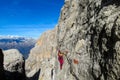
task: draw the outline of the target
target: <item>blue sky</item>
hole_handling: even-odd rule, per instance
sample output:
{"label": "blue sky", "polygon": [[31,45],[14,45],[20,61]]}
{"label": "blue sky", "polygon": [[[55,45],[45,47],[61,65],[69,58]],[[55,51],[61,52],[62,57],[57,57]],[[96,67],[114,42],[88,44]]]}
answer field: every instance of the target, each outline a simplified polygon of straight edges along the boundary
{"label": "blue sky", "polygon": [[60,13],[61,7],[63,6],[64,2],[64,0],[0,0],[0,35],[6,36],[7,35],[13,35],[24,36],[28,37],[39,38],[40,34],[47,30],[52,29],[54,28],[58,21],[58,20]]}

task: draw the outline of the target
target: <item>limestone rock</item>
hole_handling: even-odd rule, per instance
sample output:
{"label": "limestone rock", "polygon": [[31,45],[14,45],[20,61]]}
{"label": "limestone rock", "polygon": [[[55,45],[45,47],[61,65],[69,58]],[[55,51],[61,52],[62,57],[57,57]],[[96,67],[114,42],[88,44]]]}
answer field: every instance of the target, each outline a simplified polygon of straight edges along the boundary
{"label": "limestone rock", "polygon": [[[58,25],[58,29],[57,33],[58,39],[57,43],[59,48],[61,49],[68,50],[69,52],[65,58],[64,56],[65,62],[62,72],[61,70],[56,69],[57,73],[56,80],[64,79],[65,80],[119,80],[120,78],[120,56],[119,51],[120,45],[119,46],[120,38],[120,4],[119,0],[65,0],[65,3],[62,9],[60,19]],[[79,60],[79,64],[75,65],[73,61],[75,59]]]}
{"label": "limestone rock", "polygon": [[[39,40],[36,45],[35,48],[32,49],[28,59],[26,60],[27,64],[26,69],[28,69],[28,74],[32,70],[36,68],[41,69],[40,78],[38,79],[43,80],[94,80],[120,80],[120,28],[120,1],[118,0],[65,0],[65,4],[61,10],[61,12],[58,24],[56,28],[55,32],[51,31],[44,33]],[[62,70],[60,70],[60,67],[59,62],[57,58],[57,52],[56,48],[63,52],[65,51],[69,52],[63,56],[64,60],[64,62]],[[52,39],[51,37],[54,33],[54,37]],[[54,66],[50,67],[51,63]],[[51,74],[51,78],[49,77]]]}
{"label": "limestone rock", "polygon": [[11,50],[6,50],[2,53],[4,53],[4,63],[5,75],[8,80],[25,80],[25,63],[24,59],[22,55],[18,50],[14,49],[9,49]]}
{"label": "limestone rock", "polygon": [[[44,33],[42,35],[38,40],[35,46],[30,52],[28,59],[26,61],[26,73],[28,78],[35,74],[40,68],[41,72],[40,70],[39,80],[42,76],[40,75],[44,75],[44,79],[45,80],[50,80],[51,76],[50,73],[51,75],[51,71],[54,65],[56,64],[54,64],[55,62],[55,58],[54,61],[53,59],[56,52],[56,48],[57,44],[56,39],[57,28],[53,29],[55,30],[51,30]],[[52,63],[52,59],[53,61]],[[47,76],[48,75],[50,76]]]}

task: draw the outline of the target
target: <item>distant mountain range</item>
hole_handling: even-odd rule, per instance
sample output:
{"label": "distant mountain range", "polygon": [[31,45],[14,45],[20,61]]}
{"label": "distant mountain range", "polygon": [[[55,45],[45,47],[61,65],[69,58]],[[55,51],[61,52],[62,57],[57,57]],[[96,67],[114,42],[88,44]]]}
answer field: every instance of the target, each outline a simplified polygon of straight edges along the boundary
{"label": "distant mountain range", "polygon": [[12,36],[0,36],[0,48],[4,50],[11,49],[17,49],[23,54],[26,59],[31,49],[32,48],[33,48],[36,42],[36,40],[32,38],[21,37],[17,36],[18,37]]}

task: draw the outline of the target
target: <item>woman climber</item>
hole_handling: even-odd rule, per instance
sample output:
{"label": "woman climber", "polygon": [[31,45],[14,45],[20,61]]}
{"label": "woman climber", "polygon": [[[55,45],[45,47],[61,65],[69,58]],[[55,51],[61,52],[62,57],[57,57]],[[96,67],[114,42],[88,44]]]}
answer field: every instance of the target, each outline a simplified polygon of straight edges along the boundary
{"label": "woman climber", "polygon": [[65,54],[61,53],[60,49],[58,52],[58,60],[60,64],[60,68],[61,70],[64,62],[63,55]]}

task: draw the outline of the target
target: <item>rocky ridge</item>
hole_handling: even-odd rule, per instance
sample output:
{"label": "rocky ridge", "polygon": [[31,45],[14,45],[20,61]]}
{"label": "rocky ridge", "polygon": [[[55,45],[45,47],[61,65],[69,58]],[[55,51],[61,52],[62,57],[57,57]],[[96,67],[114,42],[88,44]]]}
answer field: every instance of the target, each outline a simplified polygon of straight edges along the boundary
{"label": "rocky ridge", "polygon": [[16,36],[0,36],[0,48],[4,50],[13,49],[18,49],[20,52],[21,53],[23,54],[25,58],[27,58],[30,51],[34,46],[36,42],[36,40],[31,38],[22,37]]}
{"label": "rocky ridge", "polygon": [[26,61],[26,68],[25,66],[26,70],[26,73],[28,78],[33,76],[35,72],[36,73],[39,69],[40,70],[39,79],[41,79],[41,77],[45,80],[51,80],[51,72],[55,64],[55,57],[54,57],[56,53],[56,48],[57,46],[56,39],[57,41],[56,37],[57,31],[56,33],[57,29],[56,27],[54,30],[48,31],[44,33],[41,36],[38,40],[34,48],[32,49],[31,49],[28,59]]}

